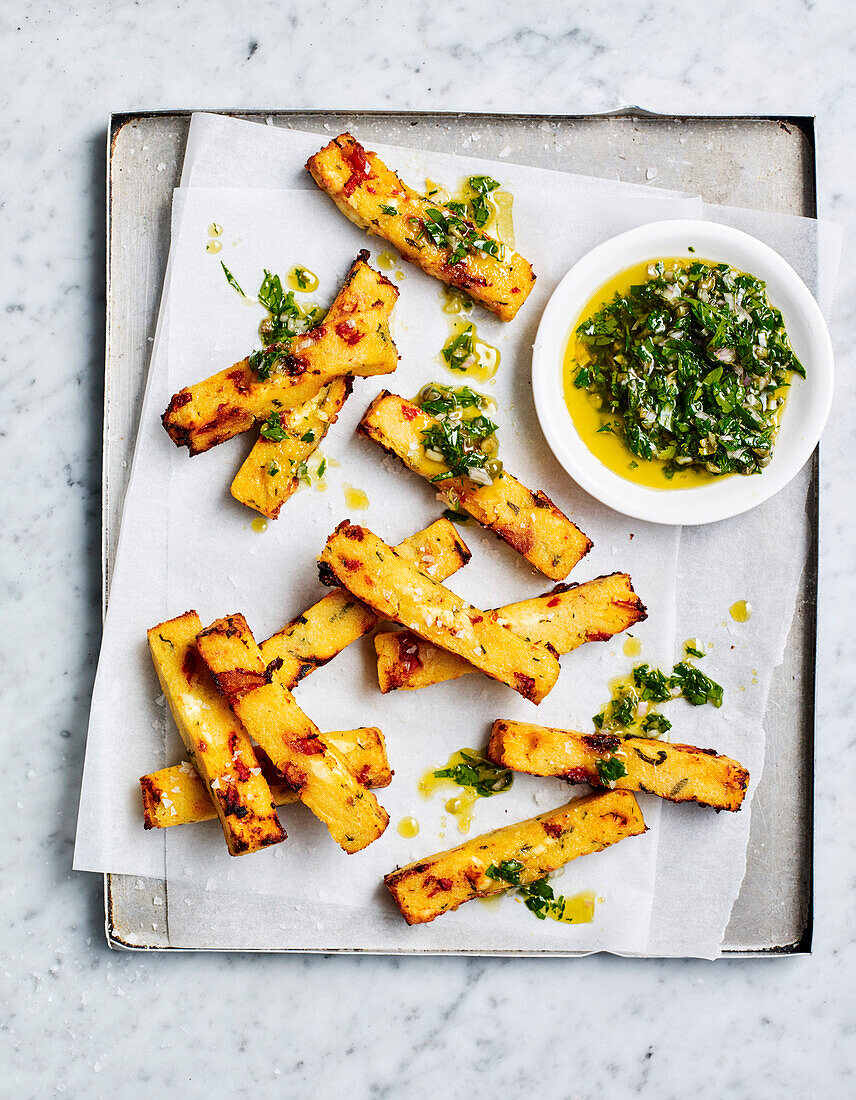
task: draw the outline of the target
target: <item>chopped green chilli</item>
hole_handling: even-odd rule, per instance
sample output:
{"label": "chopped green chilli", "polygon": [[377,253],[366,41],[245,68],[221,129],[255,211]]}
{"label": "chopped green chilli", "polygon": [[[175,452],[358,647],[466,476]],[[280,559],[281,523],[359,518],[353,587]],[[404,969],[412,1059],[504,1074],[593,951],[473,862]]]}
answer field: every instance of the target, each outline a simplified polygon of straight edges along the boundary
{"label": "chopped green chilli", "polygon": [[380,210],[385,214],[389,216],[394,216],[398,214],[397,208],[391,205],[385,204],[380,204]]}
{"label": "chopped green chilli", "polygon": [[502,463],[496,456],[498,448],[496,437],[497,425],[481,412],[493,404],[492,400],[466,386],[457,389],[431,382],[423,388],[416,402],[424,412],[433,418],[434,423],[421,433],[427,459],[446,465],[447,470],[433,476],[430,481],[439,482],[458,477],[466,477],[478,484],[488,486],[502,473]]}
{"label": "chopped green chilli", "polygon": [[513,785],[513,775],[510,769],[495,764],[480,754],[462,748],[459,753],[462,760],[454,766],[433,771],[434,777],[451,779],[459,786],[473,790],[479,797],[490,797],[507,791]]}
{"label": "chopped green chilli", "polygon": [[664,461],[666,477],[691,466],[715,474],[756,474],[770,463],[778,428],[778,419],[792,372],[805,378],[805,370],[790,347],[781,312],[769,302],[764,281],[726,265],[694,261],[684,265],[659,261],[648,266],[648,280],[615,299],[577,327],[576,336],[590,357],[574,375],[574,385],[587,390],[606,414],[621,418],[614,429],[637,459]]}

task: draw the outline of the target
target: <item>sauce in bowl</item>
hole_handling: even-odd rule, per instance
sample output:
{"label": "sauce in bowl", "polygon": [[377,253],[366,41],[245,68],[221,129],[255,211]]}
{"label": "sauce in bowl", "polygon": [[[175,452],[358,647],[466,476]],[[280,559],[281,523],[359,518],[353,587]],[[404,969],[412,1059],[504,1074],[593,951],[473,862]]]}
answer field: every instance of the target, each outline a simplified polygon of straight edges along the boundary
{"label": "sauce in bowl", "polygon": [[790,346],[780,312],[768,302],[763,281],[729,266],[693,258],[668,258],[640,263],[620,273],[593,295],[574,325],[564,354],[563,393],[574,424],[587,447],[606,467],[628,480],[656,489],[694,488],[736,473],[759,473],[770,461],[790,376],[805,373]]}

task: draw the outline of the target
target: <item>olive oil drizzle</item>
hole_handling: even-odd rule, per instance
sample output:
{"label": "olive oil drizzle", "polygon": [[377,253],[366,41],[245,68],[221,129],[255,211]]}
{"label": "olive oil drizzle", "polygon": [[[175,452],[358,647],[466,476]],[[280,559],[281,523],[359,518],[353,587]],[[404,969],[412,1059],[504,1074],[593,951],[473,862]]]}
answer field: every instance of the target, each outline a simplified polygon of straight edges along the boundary
{"label": "olive oil drizzle", "polygon": [[734,603],[730,608],[730,614],[733,620],[739,623],[744,623],[748,622],[752,615],[753,611],[752,605],[746,600],[741,600]]}
{"label": "olive oil drizzle", "polygon": [[441,351],[439,358],[443,366],[453,374],[471,377],[482,383],[487,382],[494,378],[499,368],[501,357],[499,349],[482,338],[474,321],[464,312],[455,312],[444,305],[444,312],[450,313],[449,324],[449,336]]}

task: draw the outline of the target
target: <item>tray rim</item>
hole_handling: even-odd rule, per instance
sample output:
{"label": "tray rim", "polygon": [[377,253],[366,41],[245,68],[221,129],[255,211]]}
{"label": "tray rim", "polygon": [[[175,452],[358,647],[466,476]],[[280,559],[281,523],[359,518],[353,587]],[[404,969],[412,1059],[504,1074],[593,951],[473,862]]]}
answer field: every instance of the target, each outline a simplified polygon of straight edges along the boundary
{"label": "tray rim", "polygon": [[[256,120],[271,116],[308,118],[336,115],[359,116],[372,119],[435,120],[499,120],[535,122],[601,122],[616,118],[637,119],[642,123],[768,122],[797,128],[808,144],[811,156],[804,217],[817,218],[816,115],[751,113],[743,114],[698,114],[654,112],[634,104],[608,111],[579,113],[446,110],[432,111],[334,107],[141,109],[109,113],[107,132],[105,185],[106,189],[105,264],[106,287],[104,391],[104,415],[102,433],[102,620],[106,614],[109,583],[109,532],[107,447],[111,324],[111,291],[112,164],[116,141],[125,126],[145,119],[164,118],[187,120],[199,112]],[[783,957],[812,953],[814,904],[817,665],[816,661],[819,564],[820,444],[810,459],[810,479],[806,507],[810,536],[805,573],[801,583],[808,610],[803,662],[808,658],[805,682],[806,708],[810,718],[807,731],[807,757],[810,762],[808,836],[805,873],[808,904],[802,934],[794,943],[764,948],[723,948],[721,960]],[[567,951],[522,952],[493,950],[389,949],[288,947],[179,947],[168,944],[134,944],[121,937],[114,922],[113,873],[103,873],[105,938],[110,949],[143,952],[171,951],[359,955],[409,957],[583,958],[591,953]],[[687,956],[632,956],[646,960],[681,959]],[[165,895],[169,886],[166,880],[162,880]]]}

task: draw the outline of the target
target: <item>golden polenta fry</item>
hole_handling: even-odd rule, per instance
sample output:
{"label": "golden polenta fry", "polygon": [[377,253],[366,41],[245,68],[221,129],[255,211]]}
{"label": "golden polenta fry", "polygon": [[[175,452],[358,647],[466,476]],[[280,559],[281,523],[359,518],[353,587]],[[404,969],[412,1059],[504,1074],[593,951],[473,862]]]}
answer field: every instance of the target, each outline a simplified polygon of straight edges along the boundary
{"label": "golden polenta fry", "polygon": [[388,816],[371,792],[361,785],[341,752],[325,739],[316,725],[305,715],[288,689],[268,679],[261,653],[243,616],[239,614],[217,620],[197,636],[197,648],[220,690],[247,731],[263,749],[309,809],[326,825],[334,840],[348,853],[360,850],[382,835],[388,823]]}
{"label": "golden polenta fry", "polygon": [[322,325],[294,339],[267,379],[261,377],[248,358],[209,378],[174,395],[162,418],[164,427],[177,446],[187,446],[193,456],[251,428],[258,420],[305,403],[334,378],[349,375],[367,376],[394,372],[399,359],[386,319],[399,293],[396,287],[366,263],[369,253],[361,251]]}
{"label": "golden polenta fry", "polygon": [[[737,811],[741,808],[750,775],[736,760],[716,754],[714,750],[644,738],[631,737],[625,739],[609,734],[584,735],[578,732],[501,719],[493,723],[487,756],[496,763],[516,771],[539,776],[554,776],[572,783],[586,783],[593,786],[649,793],[674,802],[693,802],[719,810]],[[624,774],[612,779],[614,772],[622,770]]]}
{"label": "golden polenta fry", "polygon": [[[587,642],[607,640],[647,617],[646,609],[634,591],[630,577],[625,573],[617,573],[574,585],[560,584],[544,595],[486,612],[530,640],[550,643],[561,656]],[[380,690],[385,693],[398,689],[413,690],[460,677],[477,670],[462,658],[423,641],[410,630],[378,633],[374,638]]]}
{"label": "golden polenta fry", "polygon": [[509,882],[488,876],[488,869],[510,859],[520,863],[519,885],[528,885],[559,869],[575,858],[599,851],[627,837],[645,833],[646,827],[635,797],[629,792],[616,790],[575,799],[563,806],[528,820],[507,826],[470,840],[456,848],[420,859],[385,876],[384,881],[405,920],[411,925],[426,923],[474,898],[491,896],[509,889]]}
{"label": "golden polenta fry", "polygon": [[[144,825],[145,829],[158,828],[211,820],[217,817],[216,809],[205,784],[191,762],[186,761],[144,776],[140,780],[143,801]],[[373,726],[358,729],[325,733],[325,740],[340,751],[363,786],[370,788],[389,786],[392,776],[381,731]],[[257,747],[256,754],[261,771],[269,785],[275,806],[286,805],[299,801],[298,793],[274,767],[267,754]]]}
{"label": "golden polenta fry", "polygon": [[504,321],[512,320],[536,283],[531,264],[512,249],[489,236],[449,206],[429,200],[406,186],[373,152],[367,151],[349,134],[344,132],[308,160],[306,167],[321,190],[327,193],[350,221],[393,244],[402,257],[448,285],[461,289]]}
{"label": "golden polenta fry", "polygon": [[316,450],[337,418],[352,389],[352,376],[344,376],[329,383],[307,402],[295,408],[283,411],[279,416],[280,439],[270,439],[261,435],[231,483],[231,494],[240,502],[271,519],[276,519],[282,506],[298,488],[300,467]]}
{"label": "golden polenta fry", "polygon": [[379,616],[399,622],[434,644],[465,658],[489,676],[506,684],[531,701],[539,703],[554,686],[560,671],[555,651],[548,645],[532,642],[492,619],[431,577],[411,565],[369,529],[344,521],[330,536],[319,559],[321,579],[326,583],[343,585],[357,597],[370,605]]}
{"label": "golden polenta fry", "polygon": [[261,771],[254,749],[245,731],[222,697],[197,653],[194,639],[203,626],[196,611],[187,612],[148,630],[148,642],[158,678],[184,744],[190,754],[212,810],[220,818],[230,855],[241,855],[281,842],[286,838],[275,811],[271,790]]}

